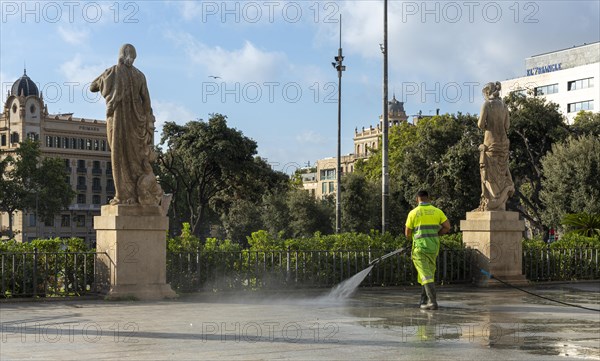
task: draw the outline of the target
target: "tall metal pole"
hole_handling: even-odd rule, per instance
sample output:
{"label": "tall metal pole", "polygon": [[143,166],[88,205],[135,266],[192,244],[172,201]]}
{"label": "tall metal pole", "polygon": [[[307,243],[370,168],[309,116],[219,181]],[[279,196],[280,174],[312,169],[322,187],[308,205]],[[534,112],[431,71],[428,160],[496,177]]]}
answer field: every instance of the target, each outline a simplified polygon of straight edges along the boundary
{"label": "tall metal pole", "polygon": [[385,233],[388,229],[389,220],[388,219],[389,182],[388,157],[388,132],[389,128],[388,113],[388,43],[387,4],[387,0],[384,0],[384,38],[382,47],[383,57],[383,113],[382,136],[382,233]]}
{"label": "tall metal pole", "polygon": [[337,158],[336,181],[336,233],[341,233],[341,88],[342,72],[345,71],[345,66],[343,66],[343,60],[341,39],[342,25],[342,18],[340,13],[340,34],[338,54],[335,58],[335,62],[332,63],[333,67],[337,69],[338,75],[338,123],[337,146]]}

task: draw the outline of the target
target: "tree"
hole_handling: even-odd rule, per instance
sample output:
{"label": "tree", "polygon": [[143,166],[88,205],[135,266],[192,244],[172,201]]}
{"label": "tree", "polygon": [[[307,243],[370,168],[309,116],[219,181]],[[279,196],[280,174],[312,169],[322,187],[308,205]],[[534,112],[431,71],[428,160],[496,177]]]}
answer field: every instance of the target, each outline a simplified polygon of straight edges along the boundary
{"label": "tree", "polygon": [[0,212],[8,213],[9,223],[8,235],[10,239],[14,236],[13,227],[13,215],[16,210],[36,212],[36,216],[43,220],[49,220],[70,204],[75,194],[69,183],[65,182],[64,161],[57,158],[42,158],[39,143],[29,140],[20,143],[13,155],[6,152],[0,155],[0,170],[2,170],[2,177],[0,177]]}
{"label": "tree", "polygon": [[[476,116],[459,114],[454,116],[448,114],[422,119],[415,125],[404,123],[390,129],[389,152],[391,195],[391,212],[392,226],[398,234],[402,232],[407,213],[413,207],[416,193],[421,189],[427,189],[434,198],[435,204],[444,210],[452,224],[456,225],[460,219],[464,219],[465,213],[477,207],[481,190],[478,166],[478,147],[483,137],[476,125],[477,121]],[[357,169],[372,180],[379,180],[381,176],[381,151],[376,149],[369,159],[357,165]]]}
{"label": "tree", "polygon": [[542,181],[541,199],[544,205],[543,219],[547,225],[558,225],[566,214],[570,214],[582,212],[600,214],[600,161],[600,139],[596,136],[588,135],[576,138],[571,136],[566,142],[554,144],[551,151],[542,159],[541,164],[544,177]]}
{"label": "tree", "polygon": [[[166,146],[166,150],[157,149],[159,162],[156,170],[165,192],[174,194],[170,215],[173,221],[172,230],[184,222],[190,223],[192,234],[199,236],[207,233],[211,222],[218,222],[233,209],[239,214],[240,205],[233,207],[234,203],[244,200],[254,203],[259,202],[264,191],[279,186],[287,181],[287,177],[279,172],[274,172],[265,161],[255,156],[257,151],[257,145],[255,141],[245,136],[238,130],[227,126],[226,116],[219,114],[213,114],[208,121],[191,121],[184,125],[168,122],[164,125],[160,145]],[[230,235],[238,238],[238,232],[230,228]]]}
{"label": "tree", "polygon": [[576,135],[593,135],[600,136],[600,112],[594,113],[585,111],[581,111],[575,116],[573,125],[571,128],[572,132]]}
{"label": "tree", "polygon": [[329,198],[322,200],[316,199],[307,192],[303,190],[295,189],[290,189],[287,193],[286,202],[289,212],[289,224],[288,233],[289,237],[296,238],[307,237],[317,232],[328,234],[333,232],[334,206],[333,199]]}
{"label": "tree", "polygon": [[515,195],[509,200],[507,208],[518,210],[534,229],[535,233],[546,234],[547,228],[542,221],[542,215],[544,206],[540,196],[542,188],[542,174],[541,160],[551,148],[554,143],[563,141],[568,135],[569,131],[557,104],[547,101],[542,97],[529,97],[513,92],[504,99],[509,109],[511,124],[508,133],[510,144],[510,167],[515,187]]}
{"label": "tree", "polygon": [[380,189],[376,183],[367,179],[364,174],[356,173],[350,173],[342,177],[341,182],[341,187],[342,229],[346,232],[355,232],[368,233],[370,230],[379,228],[381,223],[381,202]]}

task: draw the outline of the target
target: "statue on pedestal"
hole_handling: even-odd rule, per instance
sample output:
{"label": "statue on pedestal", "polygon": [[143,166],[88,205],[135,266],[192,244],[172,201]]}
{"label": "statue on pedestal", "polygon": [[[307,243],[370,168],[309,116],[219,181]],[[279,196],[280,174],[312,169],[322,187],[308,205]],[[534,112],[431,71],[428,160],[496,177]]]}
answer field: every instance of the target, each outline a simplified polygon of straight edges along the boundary
{"label": "statue on pedestal", "polygon": [[478,127],[484,131],[484,142],[479,146],[480,154],[480,168],[482,192],[480,206],[474,211],[505,211],[507,200],[514,194],[515,188],[509,168],[509,141],[507,134],[510,124],[508,108],[499,96],[501,88],[500,82],[492,82],[485,85],[482,91],[485,99],[478,122]]}
{"label": "statue on pedestal", "polygon": [[130,205],[159,205],[163,196],[163,192],[155,177],[151,165],[156,159],[156,155],[153,149],[154,127],[155,119],[152,112],[149,94],[144,74],[133,65],[137,53],[133,45],[126,44],[121,47],[117,64],[106,70],[91,83],[90,90],[94,92],[100,92],[106,102],[107,129],[108,143],[111,150],[112,172],[116,193],[114,198],[110,201],[111,205],[125,204]]}

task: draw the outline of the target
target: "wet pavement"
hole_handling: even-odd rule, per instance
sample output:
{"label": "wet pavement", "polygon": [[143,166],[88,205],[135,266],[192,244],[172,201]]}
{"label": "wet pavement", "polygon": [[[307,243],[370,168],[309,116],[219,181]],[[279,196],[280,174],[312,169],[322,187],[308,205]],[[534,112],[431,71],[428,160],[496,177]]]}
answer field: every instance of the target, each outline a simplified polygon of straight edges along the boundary
{"label": "wet pavement", "polygon": [[[341,303],[321,297],[327,291],[323,290],[258,293],[254,292],[185,295],[176,300],[156,302],[87,300],[20,302],[0,302],[0,360],[170,360],[261,360],[282,359],[305,360],[578,360],[586,359],[600,360],[600,313],[562,305],[509,288],[486,289],[466,287],[447,286],[438,288],[439,311],[422,311],[415,305],[421,290],[413,287],[408,288],[362,289],[350,299]],[[596,309],[600,309],[600,283],[571,283],[527,287],[529,291],[554,299]]]}

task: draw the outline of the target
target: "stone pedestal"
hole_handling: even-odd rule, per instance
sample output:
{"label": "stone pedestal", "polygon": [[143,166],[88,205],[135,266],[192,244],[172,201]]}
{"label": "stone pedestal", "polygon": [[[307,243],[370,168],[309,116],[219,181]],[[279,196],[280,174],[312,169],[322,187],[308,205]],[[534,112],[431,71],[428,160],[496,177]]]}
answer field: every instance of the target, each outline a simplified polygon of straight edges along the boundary
{"label": "stone pedestal", "polygon": [[97,232],[97,252],[106,252],[108,256],[99,254],[99,263],[96,274],[96,283],[109,298],[127,298],[132,297],[142,300],[152,300],[176,297],[176,294],[166,282],[166,233],[168,226],[168,218],[162,214],[161,208],[157,206],[125,205],[107,205],[102,207],[100,216],[94,217],[94,227]]}
{"label": "stone pedestal", "polygon": [[463,233],[463,241],[466,246],[476,250],[475,268],[475,283],[479,286],[497,286],[502,284],[480,272],[479,269],[483,269],[503,281],[516,285],[526,285],[527,281],[522,272],[522,241],[525,228],[524,221],[520,220],[517,212],[499,211],[486,212],[468,212],[465,220],[461,221],[460,228]]}

